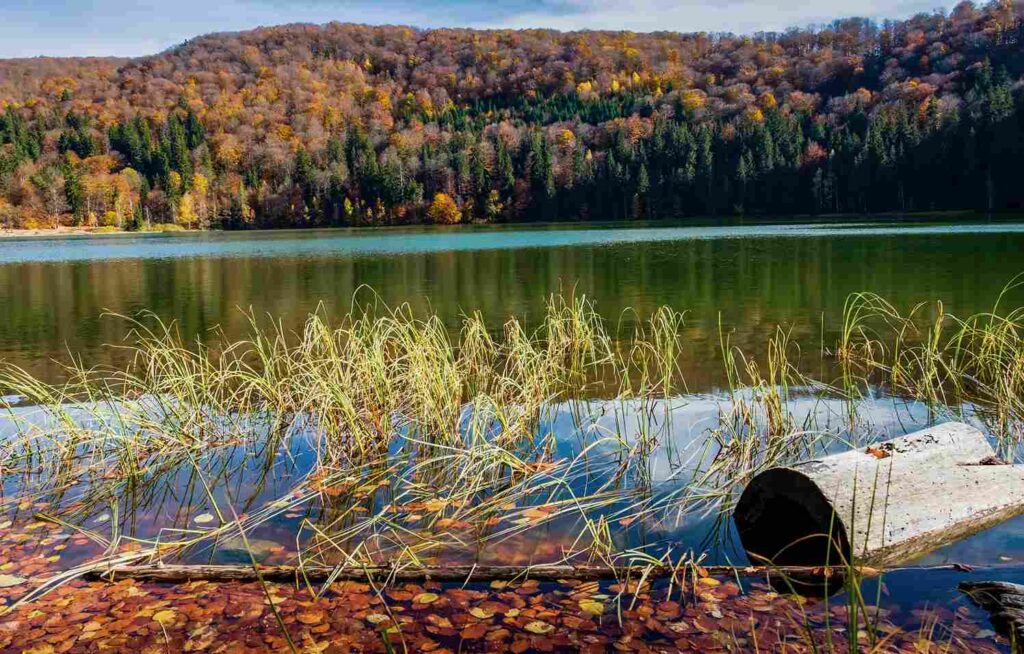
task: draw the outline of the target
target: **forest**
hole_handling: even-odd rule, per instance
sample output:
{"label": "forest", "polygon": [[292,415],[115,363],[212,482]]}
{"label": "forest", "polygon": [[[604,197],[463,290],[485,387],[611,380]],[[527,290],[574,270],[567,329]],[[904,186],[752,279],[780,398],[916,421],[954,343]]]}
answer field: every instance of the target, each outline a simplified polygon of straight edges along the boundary
{"label": "forest", "polygon": [[1024,155],[1024,2],[997,0],[983,6],[964,1],[951,10],[880,23],[855,17],[804,29],[746,35],[527,30],[418,29],[345,24],[293,25],[198,37],[159,54],[135,59],[28,59],[0,61],[0,228],[106,227],[111,229],[210,228],[226,229],[431,223],[680,219],[688,216],[779,215],[967,210],[993,212],[1024,208],[1024,186],[1019,163]]}

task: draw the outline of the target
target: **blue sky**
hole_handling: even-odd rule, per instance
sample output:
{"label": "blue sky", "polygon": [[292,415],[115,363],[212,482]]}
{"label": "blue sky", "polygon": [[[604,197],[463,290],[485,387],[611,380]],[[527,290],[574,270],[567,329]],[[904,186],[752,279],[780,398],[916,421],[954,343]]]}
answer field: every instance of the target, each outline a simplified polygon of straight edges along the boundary
{"label": "blue sky", "polygon": [[424,27],[450,26],[473,27],[549,27],[559,29],[605,29],[755,32],[826,22],[836,17],[853,15],[898,18],[953,5],[949,0],[864,0],[854,3],[839,0],[534,0],[494,0],[482,2],[459,0],[0,0],[0,57],[96,55],[132,56],[155,53],[189,38],[210,32],[242,30],[259,26],[296,22],[326,23],[333,20],[374,24],[403,24]]}

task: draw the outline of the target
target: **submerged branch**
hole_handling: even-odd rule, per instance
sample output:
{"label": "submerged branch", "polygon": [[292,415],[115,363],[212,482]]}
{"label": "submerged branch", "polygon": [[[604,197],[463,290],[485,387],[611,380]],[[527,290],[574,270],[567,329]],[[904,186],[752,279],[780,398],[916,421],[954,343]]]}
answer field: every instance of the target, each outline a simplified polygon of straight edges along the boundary
{"label": "submerged branch", "polygon": [[[637,578],[653,579],[675,576],[683,578],[689,572],[698,576],[746,576],[837,577],[850,572],[849,567],[773,566],[595,566],[551,565],[529,566],[477,566],[465,565],[430,567],[399,567],[385,566],[357,567],[299,566],[258,566],[259,577],[266,581],[289,582],[305,579],[310,581],[383,579],[395,581],[509,581],[531,579],[542,581],[573,580],[589,581]],[[175,583],[193,581],[257,581],[257,569],[247,565],[168,565],[159,563],[150,565],[118,565],[90,570],[87,578],[112,581],[127,578],[136,580]],[[898,568],[898,570],[940,570],[969,572],[972,568],[959,564]],[[853,569],[858,575],[868,577],[897,570],[858,566]]]}

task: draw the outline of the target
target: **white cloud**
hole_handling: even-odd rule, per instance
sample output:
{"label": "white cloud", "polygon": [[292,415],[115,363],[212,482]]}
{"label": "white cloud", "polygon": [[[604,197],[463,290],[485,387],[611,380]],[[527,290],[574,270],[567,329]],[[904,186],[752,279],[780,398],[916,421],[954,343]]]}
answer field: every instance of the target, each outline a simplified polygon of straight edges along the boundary
{"label": "white cloud", "polygon": [[259,26],[299,22],[323,23],[335,20],[374,24],[407,24],[425,27],[448,26],[495,27],[544,27],[564,30],[595,29],[650,31],[661,30],[750,32],[798,27],[851,15],[898,18],[937,7],[936,0],[864,0],[854,6],[835,0],[716,0],[542,0],[529,9],[527,0],[495,0],[486,4],[457,0],[183,0],[138,0],[130,3],[123,0],[36,0],[31,3],[14,0],[0,0],[0,57],[95,55],[135,56],[154,53],[186,40],[210,32],[245,30]]}
{"label": "white cloud", "polygon": [[830,22],[837,17],[864,16],[872,18],[900,18],[951,5],[933,0],[867,0],[854,4],[832,0],[820,2],[785,0],[777,2],[762,0],[721,0],[714,2],[695,0],[563,0],[539,5],[538,9],[509,17],[500,24],[511,28],[544,27],[563,30],[596,29],[647,31],[667,30],[685,32],[696,31],[750,33],[761,31],[780,31],[790,28]]}

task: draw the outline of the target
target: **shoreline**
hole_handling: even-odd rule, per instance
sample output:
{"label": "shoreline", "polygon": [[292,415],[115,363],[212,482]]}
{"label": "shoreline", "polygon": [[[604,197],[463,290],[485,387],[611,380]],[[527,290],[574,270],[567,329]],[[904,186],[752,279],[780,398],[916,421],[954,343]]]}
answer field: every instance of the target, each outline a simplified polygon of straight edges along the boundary
{"label": "shoreline", "polygon": [[999,212],[991,214],[968,210],[949,210],[906,213],[793,215],[781,216],[698,216],[630,221],[580,221],[576,220],[529,222],[462,223],[454,225],[436,225],[432,223],[414,223],[395,225],[331,225],[296,227],[271,227],[230,230],[220,228],[188,229],[175,225],[159,225],[153,228],[136,231],[105,227],[61,226],[57,228],[0,229],[0,242],[6,239],[97,237],[140,235],[183,234],[271,233],[322,230],[338,230],[381,231],[412,228],[432,228],[457,230],[461,228],[500,228],[513,229],[551,227],[573,227],[578,228],[610,226],[651,227],[679,226],[683,224],[702,226],[727,224],[752,225],[866,222],[870,221],[903,222],[911,223],[952,221],[961,222],[1012,222],[1024,220],[1024,212]]}
{"label": "shoreline", "polygon": [[96,227],[76,227],[63,226],[56,228],[6,229],[0,229],[0,239],[66,237],[88,236],[88,237],[170,233],[192,233],[208,231],[221,231],[219,230],[191,230],[182,228],[178,229],[155,229],[135,231],[114,228]]}

